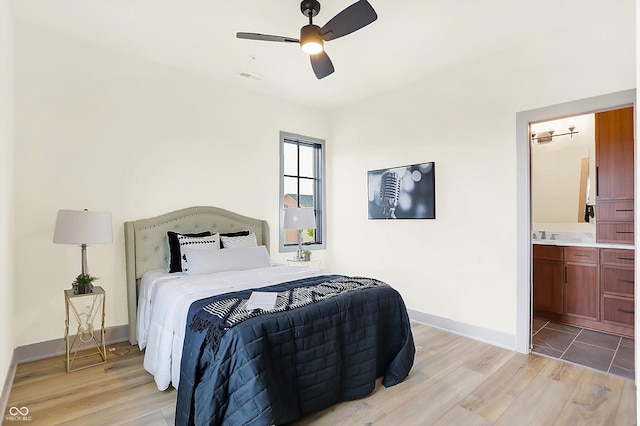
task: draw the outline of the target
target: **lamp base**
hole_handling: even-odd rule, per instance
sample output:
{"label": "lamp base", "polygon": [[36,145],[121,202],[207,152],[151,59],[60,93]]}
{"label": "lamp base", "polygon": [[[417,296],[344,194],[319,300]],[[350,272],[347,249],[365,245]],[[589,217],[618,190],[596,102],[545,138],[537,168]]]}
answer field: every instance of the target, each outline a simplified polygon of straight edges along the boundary
{"label": "lamp base", "polygon": [[88,285],[90,286],[75,286],[74,289],[74,294],[88,294],[93,293],[93,285]]}
{"label": "lamp base", "polygon": [[310,254],[304,253],[303,252],[301,249],[299,249],[294,258],[295,261],[310,261]]}

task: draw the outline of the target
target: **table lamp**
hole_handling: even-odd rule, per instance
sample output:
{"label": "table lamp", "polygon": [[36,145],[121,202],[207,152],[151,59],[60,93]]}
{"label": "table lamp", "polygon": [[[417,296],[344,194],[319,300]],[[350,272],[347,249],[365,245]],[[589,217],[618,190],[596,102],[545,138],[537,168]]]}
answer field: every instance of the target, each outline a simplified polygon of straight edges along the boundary
{"label": "table lamp", "polygon": [[113,242],[112,229],[112,218],[110,212],[87,211],[86,209],[82,211],[72,210],[59,210],[57,217],[54,235],[53,242],[59,244],[71,244],[80,245],[81,249],[81,266],[82,274],[87,274],[87,257],[86,253],[87,245],[92,244],[104,244]]}
{"label": "table lamp", "polygon": [[298,250],[294,260],[302,260],[304,257],[302,251],[302,230],[309,229],[314,229],[316,228],[314,209],[312,208],[286,208],[284,211],[284,223],[283,227],[286,229],[294,229],[298,231],[297,241],[298,243]]}

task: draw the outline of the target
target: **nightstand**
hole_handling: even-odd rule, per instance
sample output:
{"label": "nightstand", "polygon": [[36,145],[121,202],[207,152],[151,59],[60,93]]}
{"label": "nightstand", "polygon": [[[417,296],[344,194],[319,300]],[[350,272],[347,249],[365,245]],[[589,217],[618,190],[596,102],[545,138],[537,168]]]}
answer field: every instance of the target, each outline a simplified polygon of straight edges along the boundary
{"label": "nightstand", "polygon": [[[66,360],[66,371],[70,372],[106,363],[107,357],[105,342],[105,329],[104,325],[105,315],[105,292],[102,287],[94,286],[93,293],[75,294],[72,289],[64,290],[66,315],[65,326]],[[77,323],[77,334],[69,336],[70,319]],[[99,330],[95,329],[95,321],[99,321]],[[91,362],[90,357],[96,358],[97,362]],[[79,366],[72,368],[75,361]],[[80,351],[84,354],[79,355]]]}
{"label": "nightstand", "polygon": [[319,268],[322,261],[318,260],[308,260],[310,261],[291,259],[287,259],[287,263],[290,265],[301,266],[306,266],[314,268]]}

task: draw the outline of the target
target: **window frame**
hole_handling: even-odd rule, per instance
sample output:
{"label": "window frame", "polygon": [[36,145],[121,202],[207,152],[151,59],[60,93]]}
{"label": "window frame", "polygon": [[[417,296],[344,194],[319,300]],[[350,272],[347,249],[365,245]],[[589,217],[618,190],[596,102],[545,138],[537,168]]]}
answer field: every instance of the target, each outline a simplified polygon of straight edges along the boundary
{"label": "window frame", "polygon": [[303,248],[311,250],[315,250],[326,249],[326,239],[327,241],[325,208],[326,192],[325,141],[321,139],[305,136],[288,132],[280,131],[280,159],[279,224],[279,253],[293,252],[297,251],[297,243],[293,244],[285,244],[285,231],[283,227],[284,221],[284,195],[285,197],[284,184],[285,177],[284,168],[284,151],[285,143],[295,143],[314,147],[320,151],[316,155],[316,162],[314,174],[316,176],[314,200],[314,208],[316,216],[316,227],[315,234],[317,243],[304,243]]}

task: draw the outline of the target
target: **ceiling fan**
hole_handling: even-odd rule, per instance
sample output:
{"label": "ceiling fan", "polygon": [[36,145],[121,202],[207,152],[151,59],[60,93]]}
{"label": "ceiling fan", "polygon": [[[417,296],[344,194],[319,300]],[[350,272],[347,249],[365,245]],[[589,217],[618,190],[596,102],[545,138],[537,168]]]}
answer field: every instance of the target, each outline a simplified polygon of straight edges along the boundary
{"label": "ceiling fan", "polygon": [[320,3],[316,0],[303,0],[300,5],[301,13],[309,18],[309,24],[302,27],[299,39],[282,36],[268,35],[256,33],[237,32],[236,38],[291,43],[299,43],[303,52],[309,54],[312,67],[317,78],[321,79],[333,73],[334,67],[329,57],[324,50],[324,41],[328,41],[342,37],[362,28],[377,19],[377,14],[367,0],[360,0],[340,12],[330,20],[322,27],[313,24],[313,18],[320,12]]}

